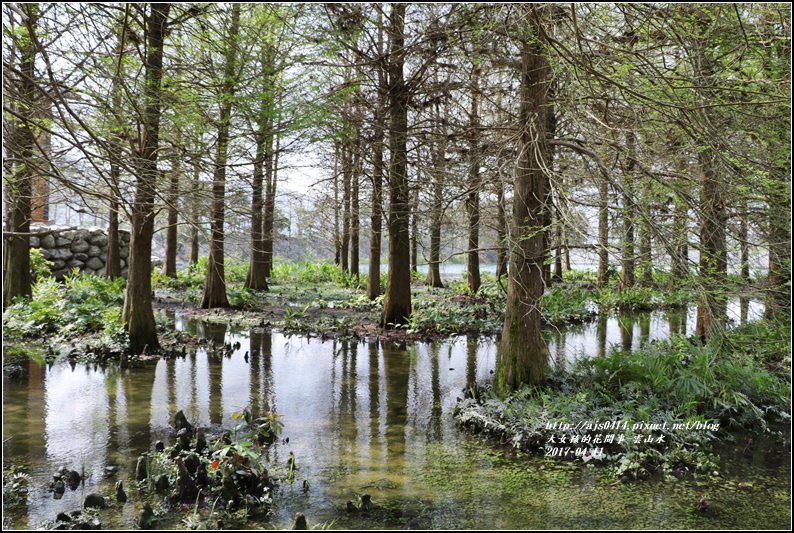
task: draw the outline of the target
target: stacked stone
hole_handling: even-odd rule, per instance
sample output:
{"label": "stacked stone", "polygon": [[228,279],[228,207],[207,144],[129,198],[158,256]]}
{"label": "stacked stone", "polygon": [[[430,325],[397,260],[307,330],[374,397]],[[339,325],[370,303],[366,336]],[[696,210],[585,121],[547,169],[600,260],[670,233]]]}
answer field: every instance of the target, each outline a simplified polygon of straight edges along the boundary
{"label": "stacked stone", "polygon": [[[30,237],[30,247],[41,249],[41,255],[51,263],[50,267],[53,275],[56,279],[61,280],[75,268],[84,273],[105,274],[108,246],[108,237],[105,230],[97,227],[81,228],[76,229],[67,226],[37,225],[33,224],[31,228],[31,233],[50,231],[46,235]],[[119,229],[119,254],[121,258],[122,276],[126,277],[128,272],[127,261],[129,250],[130,233]]]}

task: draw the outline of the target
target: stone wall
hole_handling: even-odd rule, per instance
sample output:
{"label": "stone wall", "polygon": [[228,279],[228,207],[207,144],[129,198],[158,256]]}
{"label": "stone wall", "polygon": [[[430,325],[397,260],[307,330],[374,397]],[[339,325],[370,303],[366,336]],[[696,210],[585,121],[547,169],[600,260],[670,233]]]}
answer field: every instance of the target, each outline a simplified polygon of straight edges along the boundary
{"label": "stone wall", "polygon": [[[106,230],[98,227],[77,228],[73,227],[41,224],[31,224],[31,233],[42,233],[30,238],[30,246],[41,250],[41,255],[51,263],[51,269],[55,279],[62,280],[64,275],[71,273],[72,269],[78,268],[80,272],[104,274],[108,248],[108,238]],[[122,276],[126,277],[128,272],[127,261],[129,250],[130,233],[119,229],[119,254],[121,258]]]}

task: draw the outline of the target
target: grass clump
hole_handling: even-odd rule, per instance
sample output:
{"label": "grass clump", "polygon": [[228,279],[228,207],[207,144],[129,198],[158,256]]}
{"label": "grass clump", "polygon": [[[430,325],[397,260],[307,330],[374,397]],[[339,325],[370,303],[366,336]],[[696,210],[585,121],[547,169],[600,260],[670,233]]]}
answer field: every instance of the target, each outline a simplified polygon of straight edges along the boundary
{"label": "grass clump", "polygon": [[[700,348],[681,336],[628,354],[615,350],[608,357],[577,360],[569,369],[552,369],[544,387],[525,387],[502,400],[488,390],[474,391],[456,407],[456,419],[461,425],[497,438],[523,450],[549,451],[570,448],[569,458],[576,458],[575,450],[603,450],[602,460],[614,475],[641,477],[657,471],[668,475],[687,473],[711,474],[719,469],[718,461],[710,446],[718,440],[732,438],[729,430],[738,429],[771,432],[769,422],[790,420],[790,380],[787,374],[771,372],[755,358],[730,347],[745,341],[752,331],[735,331]],[[790,355],[790,341],[784,342],[770,344]]]}

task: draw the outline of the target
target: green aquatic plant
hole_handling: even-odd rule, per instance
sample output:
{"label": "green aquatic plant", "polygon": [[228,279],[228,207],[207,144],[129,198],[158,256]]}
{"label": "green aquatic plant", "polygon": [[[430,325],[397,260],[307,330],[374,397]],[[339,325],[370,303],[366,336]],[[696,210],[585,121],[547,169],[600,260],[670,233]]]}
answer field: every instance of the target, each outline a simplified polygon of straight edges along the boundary
{"label": "green aquatic plant", "polygon": [[551,368],[546,385],[541,388],[523,387],[504,400],[493,395],[487,390],[479,390],[457,404],[455,415],[461,425],[511,444],[517,449],[570,454],[584,443],[593,444],[597,434],[615,475],[643,476],[655,471],[670,473],[697,472],[708,475],[720,470],[711,448],[730,428],[769,431],[769,421],[790,419],[790,380],[774,374],[749,357],[722,349],[730,343],[716,340],[704,346],[698,346],[679,336],[668,342],[657,342],[644,349],[626,353],[614,349],[607,357],[578,360],[567,369]]}

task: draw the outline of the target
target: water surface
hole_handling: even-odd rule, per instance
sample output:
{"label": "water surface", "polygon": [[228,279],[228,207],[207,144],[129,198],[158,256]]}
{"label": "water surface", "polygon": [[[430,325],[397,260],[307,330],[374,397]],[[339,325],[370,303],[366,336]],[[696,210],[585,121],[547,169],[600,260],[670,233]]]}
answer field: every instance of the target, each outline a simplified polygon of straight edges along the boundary
{"label": "water surface", "polygon": [[[472,529],[695,528],[699,529],[790,528],[790,453],[787,447],[759,439],[754,457],[748,460],[730,443],[721,451],[723,476],[712,480],[648,481],[611,486],[598,469],[560,460],[518,455],[460,431],[451,417],[457,397],[473,382],[488,382],[495,365],[496,344],[493,339],[458,337],[444,342],[407,345],[380,342],[324,341],[259,329],[232,332],[227,326],[177,320],[177,326],[221,343],[241,343],[229,356],[208,346],[177,359],[160,359],[132,369],[63,362],[45,366],[31,360],[25,382],[3,381],[4,464],[27,464],[32,478],[27,507],[11,516],[13,528],[34,528],[63,511],[78,509],[85,494],[98,491],[112,496],[115,480],[123,479],[130,499],[101,513],[106,528],[131,528],[146,494],[131,488],[136,456],[153,448],[156,441],[174,442],[173,415],[182,409],[190,421],[213,431],[236,425],[230,415],[246,407],[256,415],[271,412],[281,414],[288,443],[279,442],[268,453],[274,472],[284,469],[289,451],[298,459],[294,484],[281,483],[270,518],[258,527],[286,528],[297,510],[306,514],[310,525],[332,522],[336,528],[439,528]],[[552,332],[551,358],[562,344],[597,357],[605,335],[606,345],[622,343],[618,319],[588,333],[589,326],[571,333]],[[54,471],[62,465],[86,473],[85,485],[57,500],[47,488]],[[345,502],[369,492],[378,507],[389,510],[376,519],[345,513]],[[698,498],[705,496],[715,511],[704,517],[694,511]],[[670,321],[649,319],[648,339],[660,329],[671,330]],[[632,321],[630,329],[640,328],[634,339],[643,337],[644,326]],[[185,527],[176,518],[162,527]],[[752,491],[737,490],[738,482],[752,485]],[[119,466],[119,472],[107,474],[106,466]],[[596,341],[577,344],[579,335]]]}

